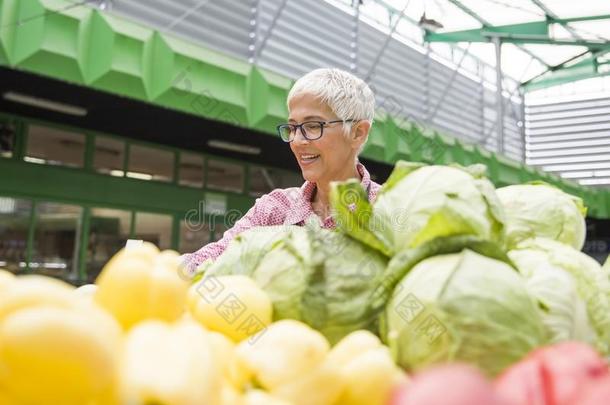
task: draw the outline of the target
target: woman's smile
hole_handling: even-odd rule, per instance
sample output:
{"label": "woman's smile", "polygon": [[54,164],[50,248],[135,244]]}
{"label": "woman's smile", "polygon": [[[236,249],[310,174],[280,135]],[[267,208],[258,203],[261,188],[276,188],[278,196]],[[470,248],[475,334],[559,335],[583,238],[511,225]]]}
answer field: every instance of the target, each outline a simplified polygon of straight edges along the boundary
{"label": "woman's smile", "polygon": [[319,160],[320,156],[319,154],[299,154],[298,157],[298,161],[301,166],[304,166],[312,164]]}

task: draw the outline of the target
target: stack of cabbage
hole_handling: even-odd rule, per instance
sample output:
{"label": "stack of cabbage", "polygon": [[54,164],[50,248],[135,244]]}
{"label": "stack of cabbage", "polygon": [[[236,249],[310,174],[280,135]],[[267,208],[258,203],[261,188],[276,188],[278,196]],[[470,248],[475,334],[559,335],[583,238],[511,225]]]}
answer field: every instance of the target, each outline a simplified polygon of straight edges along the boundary
{"label": "stack of cabbage", "polygon": [[365,192],[357,180],[332,184],[331,199],[338,231],[323,230],[316,226],[254,228],[239,235],[216,262],[200,267],[206,277],[235,274],[251,277],[271,297],[275,319],[297,319],[320,331],[333,343],[356,329],[367,329],[377,334],[388,344],[397,363],[409,372],[436,362],[463,361],[476,365],[490,375],[496,375],[535,348],[548,343],[571,339],[583,340],[606,354],[610,343],[610,307],[608,303],[608,274],[592,259],[580,252],[585,238],[584,208],[580,200],[544,183],[536,183],[506,187],[496,190],[485,177],[485,166],[428,166],[416,163],[398,162],[374,203],[369,203]]}

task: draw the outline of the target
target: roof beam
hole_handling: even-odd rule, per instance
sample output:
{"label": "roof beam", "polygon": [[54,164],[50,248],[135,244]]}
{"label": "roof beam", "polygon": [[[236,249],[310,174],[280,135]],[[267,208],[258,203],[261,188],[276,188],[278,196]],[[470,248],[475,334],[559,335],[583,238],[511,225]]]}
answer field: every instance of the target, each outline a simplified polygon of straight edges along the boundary
{"label": "roof beam", "polygon": [[[610,63],[598,61],[597,57],[610,51],[610,41],[604,39],[594,40],[581,38],[568,23],[573,22],[603,20],[610,19],[610,14],[605,15],[585,16],[569,18],[559,18],[539,0],[532,0],[545,14],[546,20],[526,23],[500,26],[494,26],[458,0],[447,0],[482,24],[482,28],[476,29],[441,33],[426,31],[424,40],[430,42],[482,42],[487,43],[499,40],[503,43],[511,43],[548,68],[546,72],[522,84],[522,88],[526,91],[598,76],[610,75]],[[551,66],[531,51],[524,47],[525,44],[566,45],[587,47],[587,51],[580,54],[556,66]],[[550,38],[549,33],[550,24],[562,24],[572,35],[572,39]],[[591,52],[591,57],[568,66],[568,63],[583,56]]]}
{"label": "roof beam", "polygon": [[535,22],[500,26],[488,26],[477,29],[440,33],[427,32],[425,36],[425,40],[431,42],[492,42],[493,37],[500,37],[503,43],[524,44],[574,45],[579,46],[583,46],[594,49],[601,49],[610,47],[610,42],[602,40],[568,39],[557,39],[549,37],[548,27],[549,21],[539,21]]}
{"label": "roof beam", "polygon": [[[400,15],[400,11],[391,5],[387,3],[383,0],[373,0],[374,2],[383,6],[391,12],[395,14],[397,18],[404,19],[418,26],[418,22],[414,20],[405,14]],[[518,45],[515,45],[518,47],[524,52],[547,68],[550,68],[551,66],[532,52],[526,48]],[[448,0],[457,6],[458,3],[459,7],[466,12],[465,10],[469,10],[471,14],[475,19],[483,24],[484,20],[473,12],[468,9],[460,3],[453,0]],[[475,56],[475,58],[483,63],[481,59]]]}
{"label": "roof beam", "polygon": [[610,13],[605,15],[589,16],[585,16],[569,18],[552,18],[553,22],[561,24],[573,22],[590,21],[603,20],[610,19]]}
{"label": "roof beam", "polygon": [[580,59],[586,55],[591,55],[589,50],[586,51],[581,53],[572,57],[571,57],[563,62],[551,67],[548,69],[533,77],[522,83],[522,85],[524,85],[536,79],[539,77],[543,76],[550,72],[555,71],[562,68],[567,66],[570,62]]}
{"label": "roof beam", "polygon": [[606,61],[602,61],[597,59],[610,52],[610,48],[593,54],[591,56],[571,65],[567,66],[568,61],[554,67],[550,70],[523,83],[522,86],[525,91],[530,91],[579,80],[610,75],[610,62]]}
{"label": "roof beam", "polygon": [[[551,10],[546,6],[543,4],[541,0],[531,0],[536,6],[544,12],[546,17],[552,19],[557,20],[558,16]],[[572,36],[573,37],[577,39],[581,39],[580,35],[571,27],[566,23],[561,23],[561,24]]]}
{"label": "roof beam", "polygon": [[[480,23],[485,27],[488,27],[492,25],[472,10],[464,5],[458,0],[449,0],[449,2],[453,4],[461,10],[472,17]],[[526,48],[518,44],[515,44],[518,48],[543,65],[543,66],[550,67],[550,65],[542,59]]]}

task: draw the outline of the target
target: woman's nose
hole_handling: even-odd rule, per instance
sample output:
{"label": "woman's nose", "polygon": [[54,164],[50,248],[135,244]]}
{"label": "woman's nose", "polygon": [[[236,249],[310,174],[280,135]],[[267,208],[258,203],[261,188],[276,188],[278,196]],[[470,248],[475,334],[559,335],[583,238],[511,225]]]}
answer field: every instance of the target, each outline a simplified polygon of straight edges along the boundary
{"label": "woman's nose", "polygon": [[293,142],[301,144],[306,144],[310,142],[309,140],[305,138],[302,131],[304,131],[300,128],[297,128],[294,137]]}

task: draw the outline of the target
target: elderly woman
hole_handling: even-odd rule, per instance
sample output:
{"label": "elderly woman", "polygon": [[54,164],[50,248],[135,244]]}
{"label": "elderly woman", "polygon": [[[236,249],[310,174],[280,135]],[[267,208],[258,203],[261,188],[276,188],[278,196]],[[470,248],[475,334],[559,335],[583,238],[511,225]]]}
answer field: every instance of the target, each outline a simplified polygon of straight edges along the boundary
{"label": "elderly woman", "polygon": [[317,69],[301,77],[294,85],[289,93],[287,101],[289,114],[287,123],[276,127],[282,139],[288,143],[306,181],[300,188],[276,189],[256,200],[254,206],[230,229],[225,232],[221,240],[206,245],[196,252],[185,256],[187,267],[192,270],[205,260],[214,259],[224,251],[230,240],[243,231],[256,226],[281,225],[303,225],[310,216],[316,215],[324,228],[335,228],[335,223],[330,215],[329,198],[331,181],[342,181],[352,178],[359,179],[371,203],[375,198],[380,185],[372,181],[367,170],[358,160],[358,155],[365,143],[373,121],[375,105],[374,94],[365,82],[349,73],[338,69]]}

